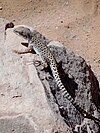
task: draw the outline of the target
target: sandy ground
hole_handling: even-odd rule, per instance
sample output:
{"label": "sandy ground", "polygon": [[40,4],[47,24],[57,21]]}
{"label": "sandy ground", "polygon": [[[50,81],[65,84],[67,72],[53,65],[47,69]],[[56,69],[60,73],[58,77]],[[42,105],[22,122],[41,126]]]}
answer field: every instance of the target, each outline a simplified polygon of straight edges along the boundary
{"label": "sandy ground", "polygon": [[47,37],[52,40],[57,40],[63,43],[64,43],[65,46],[84,58],[87,62],[87,63],[91,65],[92,69],[98,78],[99,82],[100,80],[100,0],[49,0],[0,0],[0,17],[7,19],[10,21],[14,21],[15,24],[24,24],[36,27],[37,31],[38,30]]}

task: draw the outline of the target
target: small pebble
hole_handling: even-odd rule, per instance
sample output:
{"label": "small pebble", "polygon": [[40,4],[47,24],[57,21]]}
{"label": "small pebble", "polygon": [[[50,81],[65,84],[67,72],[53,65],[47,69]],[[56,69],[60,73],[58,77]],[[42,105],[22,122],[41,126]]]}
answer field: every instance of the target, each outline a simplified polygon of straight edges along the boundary
{"label": "small pebble", "polygon": [[58,29],[58,27],[54,27],[57,29]]}
{"label": "small pebble", "polygon": [[32,0],[29,0],[29,2],[32,2]]}
{"label": "small pebble", "polygon": [[66,27],[69,28],[70,28],[70,26]]}
{"label": "small pebble", "polygon": [[99,60],[96,62],[100,64],[100,60]]}
{"label": "small pebble", "polygon": [[63,21],[60,22],[63,23]]}
{"label": "small pebble", "polygon": [[11,20],[14,22],[15,22],[15,19]]}
{"label": "small pebble", "polygon": [[2,92],[1,95],[1,96],[5,96]]}
{"label": "small pebble", "polygon": [[1,10],[4,8],[0,7],[0,11]]}
{"label": "small pebble", "polygon": [[9,28],[13,28],[14,27],[14,23],[12,22],[8,23],[5,25],[5,30],[7,30]]}
{"label": "small pebble", "polygon": [[69,4],[68,0],[65,4],[67,7]]}

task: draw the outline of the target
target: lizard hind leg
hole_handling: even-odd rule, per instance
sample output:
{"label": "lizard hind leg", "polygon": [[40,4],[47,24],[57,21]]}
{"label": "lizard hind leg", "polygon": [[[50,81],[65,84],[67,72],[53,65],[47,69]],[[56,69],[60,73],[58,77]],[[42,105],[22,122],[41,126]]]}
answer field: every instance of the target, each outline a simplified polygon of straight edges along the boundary
{"label": "lizard hind leg", "polygon": [[40,64],[42,67],[41,71],[50,72],[51,76],[52,74],[52,72],[50,67],[48,63],[44,58],[43,60],[40,56],[41,60]]}
{"label": "lizard hind leg", "polygon": [[48,71],[48,67],[49,67],[47,63],[48,62],[46,62],[42,60],[41,63],[42,68],[41,71],[44,71],[42,70],[47,71]]}
{"label": "lizard hind leg", "polygon": [[40,65],[44,68],[42,69],[48,68],[48,64],[45,58],[43,58],[40,56],[39,56],[41,63]]}
{"label": "lizard hind leg", "polygon": [[47,68],[48,66],[48,64],[46,62],[42,61],[41,64],[43,68]]}
{"label": "lizard hind leg", "polygon": [[[36,66],[37,67],[41,65],[43,68],[44,69],[48,67],[47,61],[46,63],[44,60],[40,59],[34,59],[34,63]],[[39,56],[39,58],[40,58],[40,57]]]}

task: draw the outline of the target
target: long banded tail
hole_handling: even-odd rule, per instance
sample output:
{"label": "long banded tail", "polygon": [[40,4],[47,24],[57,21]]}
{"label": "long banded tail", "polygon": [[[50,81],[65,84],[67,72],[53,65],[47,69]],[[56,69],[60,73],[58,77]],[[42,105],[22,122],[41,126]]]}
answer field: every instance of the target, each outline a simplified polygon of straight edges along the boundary
{"label": "long banded tail", "polygon": [[60,90],[64,98],[67,98],[74,106],[82,115],[84,117],[95,121],[96,122],[100,122],[100,120],[89,113],[85,111],[81,106],[80,108],[80,105],[75,102],[75,101],[70,95],[62,83],[62,82],[59,75],[58,71],[56,70],[55,74],[53,75]]}

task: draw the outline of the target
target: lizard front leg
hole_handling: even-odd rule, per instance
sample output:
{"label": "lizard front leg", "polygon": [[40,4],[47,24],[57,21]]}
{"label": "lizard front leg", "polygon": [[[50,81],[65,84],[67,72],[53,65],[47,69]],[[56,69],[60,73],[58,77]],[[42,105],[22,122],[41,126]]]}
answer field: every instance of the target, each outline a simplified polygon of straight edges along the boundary
{"label": "lizard front leg", "polygon": [[11,50],[15,53],[20,54],[32,53],[32,49],[29,48],[25,51]]}
{"label": "lizard front leg", "polygon": [[13,50],[14,53],[20,54],[24,54],[29,53],[36,54],[36,53],[33,48],[28,45],[28,43],[24,43],[22,42],[21,44],[26,47],[28,47],[26,51],[23,51]]}

